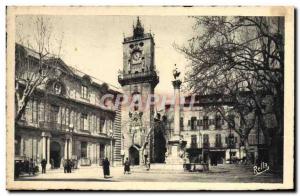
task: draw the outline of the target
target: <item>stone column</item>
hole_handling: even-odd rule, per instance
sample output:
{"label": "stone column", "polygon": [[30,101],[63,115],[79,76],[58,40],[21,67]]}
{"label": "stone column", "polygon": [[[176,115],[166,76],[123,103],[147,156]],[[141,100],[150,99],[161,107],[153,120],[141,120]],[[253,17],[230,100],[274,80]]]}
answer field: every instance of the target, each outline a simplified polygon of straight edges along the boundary
{"label": "stone column", "polygon": [[[182,169],[182,164],[184,163],[183,156],[183,151],[182,146],[186,144],[186,141],[184,141],[181,135],[180,124],[180,111],[181,107],[180,102],[180,87],[182,82],[178,79],[173,81],[172,82],[174,89],[174,94],[176,102],[175,101],[174,108],[174,129],[168,142],[168,155],[165,161],[167,165],[171,165],[175,166],[171,168],[176,169]],[[179,167],[175,167],[176,164]]]}
{"label": "stone column", "polygon": [[24,154],[24,139],[21,135],[20,148],[20,155],[23,156]]}
{"label": "stone column", "polygon": [[47,159],[47,153],[46,148],[47,150],[46,141],[46,137],[44,131],[42,134],[42,159]]}
{"label": "stone column", "polygon": [[47,165],[50,166],[50,136],[48,136],[47,138],[46,136],[47,144]]}
{"label": "stone column", "polygon": [[69,141],[69,157],[71,160],[72,156],[72,141],[73,143],[72,138],[70,138]]}
{"label": "stone column", "polygon": [[174,95],[176,102],[175,100],[174,109],[174,130],[173,134],[176,135],[180,135],[180,105],[180,87],[182,82],[180,80],[176,80],[172,82],[174,89]]}
{"label": "stone column", "polygon": [[68,143],[68,139],[64,139],[64,159],[67,159],[67,155],[68,157],[67,153]]}

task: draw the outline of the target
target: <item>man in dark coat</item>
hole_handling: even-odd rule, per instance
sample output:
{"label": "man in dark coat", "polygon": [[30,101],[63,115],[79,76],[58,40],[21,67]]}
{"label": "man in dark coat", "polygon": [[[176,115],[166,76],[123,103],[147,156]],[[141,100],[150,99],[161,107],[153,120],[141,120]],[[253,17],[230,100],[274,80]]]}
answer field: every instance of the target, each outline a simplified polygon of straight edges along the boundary
{"label": "man in dark coat", "polygon": [[110,176],[110,163],[107,158],[105,158],[102,163],[103,168],[104,178],[106,178]]}
{"label": "man in dark coat", "polygon": [[71,173],[71,170],[72,168],[70,159],[68,159],[67,162],[67,173]]}
{"label": "man in dark coat", "polygon": [[127,171],[128,175],[130,171],[130,162],[127,157],[126,160],[124,164],[124,173],[125,175]]}
{"label": "man in dark coat", "polygon": [[47,162],[46,159],[43,159],[41,162],[42,169],[42,173],[46,173],[46,166]]}

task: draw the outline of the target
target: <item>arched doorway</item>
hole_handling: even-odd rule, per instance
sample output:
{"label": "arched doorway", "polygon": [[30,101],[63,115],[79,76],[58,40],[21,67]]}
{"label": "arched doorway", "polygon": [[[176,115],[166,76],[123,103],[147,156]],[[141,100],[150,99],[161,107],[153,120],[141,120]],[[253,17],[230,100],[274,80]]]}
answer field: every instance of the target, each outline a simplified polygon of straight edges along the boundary
{"label": "arched doorway", "polygon": [[140,158],[139,155],[139,150],[135,147],[131,146],[129,149],[129,159],[131,163],[131,165],[139,165]]}
{"label": "arched doorway", "polygon": [[160,130],[158,130],[154,132],[154,150],[153,161],[156,163],[164,163],[165,161],[165,154],[167,149],[166,148],[166,141],[162,131]]}
{"label": "arched doorway", "polygon": [[58,168],[60,167],[61,159],[61,147],[59,143],[55,141],[52,141],[50,144],[50,160],[52,159],[54,164],[54,168]]}

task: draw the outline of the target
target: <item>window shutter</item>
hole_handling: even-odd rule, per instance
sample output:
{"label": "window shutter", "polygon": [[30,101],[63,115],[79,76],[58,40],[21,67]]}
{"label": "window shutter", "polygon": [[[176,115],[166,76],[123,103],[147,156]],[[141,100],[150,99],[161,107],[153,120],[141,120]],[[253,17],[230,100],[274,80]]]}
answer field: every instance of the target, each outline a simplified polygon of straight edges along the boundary
{"label": "window shutter", "polygon": [[192,125],[191,124],[191,120],[188,120],[188,126]]}

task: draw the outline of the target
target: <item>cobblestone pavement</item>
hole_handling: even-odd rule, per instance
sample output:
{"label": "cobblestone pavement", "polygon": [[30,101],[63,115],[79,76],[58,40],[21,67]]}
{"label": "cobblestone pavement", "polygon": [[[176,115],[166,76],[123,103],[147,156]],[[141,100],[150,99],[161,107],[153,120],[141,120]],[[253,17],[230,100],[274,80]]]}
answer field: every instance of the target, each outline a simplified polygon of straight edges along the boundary
{"label": "cobblestone pavement", "polygon": [[147,171],[144,167],[131,167],[131,174],[123,175],[123,167],[111,167],[111,178],[104,178],[103,176],[102,167],[82,167],[73,171],[72,173],[64,173],[62,169],[58,169],[50,170],[45,174],[38,173],[34,176],[22,176],[17,180],[42,181],[111,181],[131,181],[142,182],[140,181],[149,182],[254,182],[277,183],[281,183],[282,179],[279,175],[275,175],[268,172],[255,176],[251,167],[243,165],[221,165],[210,167],[210,172],[184,172],[180,170],[165,170],[157,168]]}

